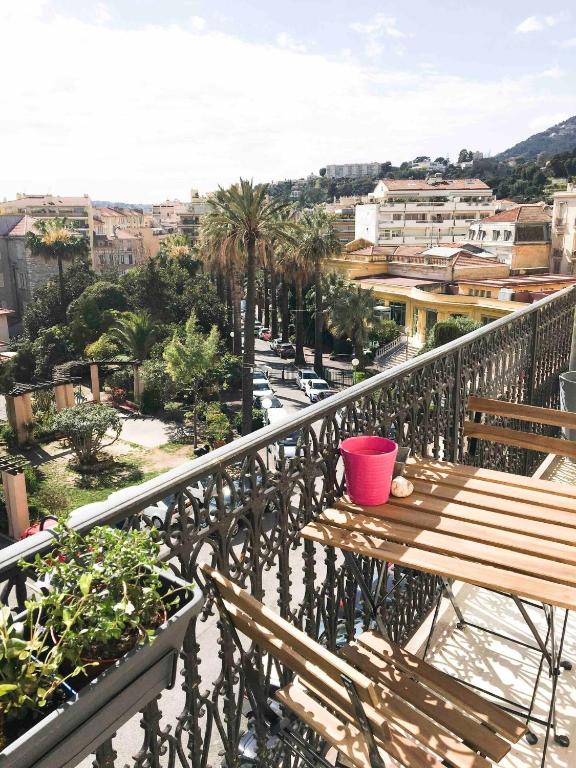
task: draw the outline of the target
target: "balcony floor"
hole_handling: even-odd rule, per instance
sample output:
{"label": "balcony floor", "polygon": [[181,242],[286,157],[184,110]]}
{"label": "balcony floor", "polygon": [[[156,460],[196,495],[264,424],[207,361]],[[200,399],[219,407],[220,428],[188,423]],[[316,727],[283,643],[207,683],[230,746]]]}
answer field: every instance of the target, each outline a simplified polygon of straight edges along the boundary
{"label": "balcony floor", "polygon": [[[468,682],[500,695],[528,706],[539,661],[539,654],[468,626],[463,630],[456,629],[456,618],[449,602],[444,599],[427,660],[433,665]],[[534,643],[519,612],[509,599],[459,582],[455,587],[455,593],[466,620],[524,641]],[[563,658],[574,662],[574,671],[561,673],[558,686],[557,709],[558,732],[570,736],[572,746],[563,748],[555,744],[551,735],[546,764],[547,768],[569,768],[576,765],[576,620],[572,614],[569,618]],[[534,725],[534,731],[539,737],[538,745],[531,747],[522,739],[499,765],[503,768],[540,768],[544,733],[544,726]],[[550,680],[544,670],[540,683],[534,713],[538,717],[546,718],[550,689]],[[432,619],[429,619],[408,645],[408,649],[421,656]],[[540,630],[544,623],[542,610],[528,609],[531,616]],[[556,624],[560,624],[563,612],[558,613]]]}

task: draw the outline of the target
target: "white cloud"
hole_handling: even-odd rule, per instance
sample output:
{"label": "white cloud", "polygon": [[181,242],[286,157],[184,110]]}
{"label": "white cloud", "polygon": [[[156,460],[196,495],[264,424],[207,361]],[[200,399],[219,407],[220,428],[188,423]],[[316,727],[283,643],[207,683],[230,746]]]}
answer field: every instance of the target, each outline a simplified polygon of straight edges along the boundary
{"label": "white cloud", "polygon": [[517,33],[530,33],[540,31],[546,28],[554,27],[558,23],[559,19],[554,16],[548,15],[543,17],[535,16],[529,16],[516,26],[515,31]]}
{"label": "white cloud", "polygon": [[95,4],[94,12],[94,16],[96,23],[102,24],[106,24],[112,20],[112,15],[108,5],[104,2],[99,2]]}
{"label": "white cloud", "polygon": [[365,42],[365,54],[370,58],[376,58],[384,52],[385,48],[383,42],[386,37],[395,38],[403,38],[407,36],[397,27],[397,18],[381,13],[377,13],[369,22],[355,22],[350,24],[350,28],[364,38]]}
{"label": "white cloud", "polygon": [[576,37],[574,37],[561,41],[560,43],[560,47],[565,48],[571,48],[576,47]]}
{"label": "white cloud", "polygon": [[295,40],[292,36],[287,33],[281,32],[276,37],[276,43],[280,48],[287,49],[293,52],[303,53],[307,51],[307,47],[302,43]]}
{"label": "white cloud", "polygon": [[541,74],[542,77],[545,78],[557,79],[563,77],[567,73],[559,67],[555,66],[545,70]]}
{"label": "white cloud", "polygon": [[[423,71],[417,64],[406,70],[364,67],[356,60],[291,50],[276,43],[256,44],[213,30],[168,24],[135,28],[115,26],[114,20],[102,25],[57,13],[46,0],[0,4],[0,28],[3,32],[0,67],[15,74],[4,80],[0,100],[0,133],[5,147],[0,178],[0,198],[14,196],[17,191],[89,194],[94,198],[146,202],[173,197],[187,198],[191,187],[207,191],[236,181],[240,175],[260,181],[303,176],[329,163],[368,159],[400,161],[420,155],[455,155],[462,145],[498,151],[525,137],[527,124],[537,115],[571,114],[573,99],[568,78],[553,80],[536,76],[479,82],[468,78]],[[37,77],[47,68],[61,77]]]}
{"label": "white cloud", "polygon": [[203,31],[206,27],[206,19],[200,16],[194,15],[189,18],[189,23],[192,29],[199,31]]}

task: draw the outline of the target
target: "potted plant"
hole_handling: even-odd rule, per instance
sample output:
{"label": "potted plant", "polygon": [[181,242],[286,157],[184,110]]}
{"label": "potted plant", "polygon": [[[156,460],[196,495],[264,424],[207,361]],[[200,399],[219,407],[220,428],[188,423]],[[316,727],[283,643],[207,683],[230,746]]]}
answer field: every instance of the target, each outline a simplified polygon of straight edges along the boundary
{"label": "potted plant", "polygon": [[[10,704],[10,718],[20,719],[20,726],[0,754],[0,768],[58,768],[91,753],[108,735],[174,682],[176,659],[190,620],[199,613],[204,598],[199,590],[192,595],[190,587],[167,570],[158,570],[159,546],[151,530],[125,530],[107,527],[94,528],[84,537],[60,523],[54,530],[57,539],[54,549],[46,556],[37,555],[31,566],[44,595],[27,605],[27,614],[34,617],[34,631],[24,630],[22,653],[33,653],[45,666],[33,674],[43,682],[32,689],[33,706],[28,702]],[[3,697],[14,698],[13,685],[29,687],[25,679],[13,680],[0,665],[0,708],[7,715]],[[32,627],[28,618],[15,623]],[[8,627],[9,636],[16,637],[15,631]]]}

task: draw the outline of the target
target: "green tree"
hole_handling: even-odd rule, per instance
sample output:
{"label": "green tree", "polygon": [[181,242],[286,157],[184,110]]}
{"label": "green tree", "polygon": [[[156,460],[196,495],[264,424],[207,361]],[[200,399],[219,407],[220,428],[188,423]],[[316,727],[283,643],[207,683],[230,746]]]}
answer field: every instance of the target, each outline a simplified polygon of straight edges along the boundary
{"label": "green tree", "polygon": [[[42,330],[55,326],[62,320],[62,316],[58,285],[58,278],[50,278],[46,284],[35,291],[32,301],[28,304],[24,313],[23,322],[24,335],[33,341]],[[85,289],[97,281],[97,276],[91,269],[86,259],[82,257],[74,259],[64,274],[66,307],[81,295]]]}
{"label": "green tree", "polygon": [[322,290],[322,272],[324,263],[331,257],[341,252],[341,245],[334,226],[334,217],[327,212],[325,208],[319,206],[309,211],[305,211],[302,215],[299,222],[300,226],[298,249],[300,262],[311,264],[310,272],[313,274],[315,295],[315,341],[314,368],[319,376],[323,375],[322,345],[324,321]]}
{"label": "green tree", "polygon": [[114,323],[107,332],[107,337],[123,352],[131,358],[143,361],[147,359],[155,342],[157,333],[157,325],[148,312],[122,312],[116,319]]}
{"label": "green tree", "polygon": [[128,306],[127,296],[121,287],[110,282],[102,280],[91,285],[76,299],[68,306],[67,317],[70,329],[70,334],[77,351],[82,353],[88,344],[94,341],[115,322],[115,312],[121,312],[127,310]]}
{"label": "green tree", "polygon": [[208,382],[219,357],[220,336],[217,327],[213,326],[210,332],[207,336],[202,333],[198,327],[196,315],[193,311],[187,322],[183,339],[176,331],[166,347],[164,353],[164,359],[166,363],[166,370],[176,385],[186,390],[190,397],[192,405],[194,424],[194,447],[197,447],[197,410],[201,393]]}
{"label": "green tree", "polygon": [[[120,418],[117,412],[108,406],[94,404],[96,405],[81,405],[65,409],[55,414],[53,424],[55,431],[62,433],[67,443],[76,456],[79,465],[84,466],[91,465],[97,462],[100,451],[114,443],[120,436],[122,426]],[[106,433],[113,433],[111,437]]]}
{"label": "green tree", "polygon": [[35,362],[34,377],[39,380],[52,380],[55,365],[74,359],[74,348],[67,327],[58,325],[42,330],[32,345],[32,352]]}
{"label": "green tree", "polygon": [[452,317],[447,320],[436,323],[431,329],[425,344],[421,349],[419,354],[444,345],[449,343],[465,335],[482,327],[480,323],[474,321],[470,318],[465,316],[459,317]]}
{"label": "green tree", "polygon": [[227,190],[221,188],[208,201],[208,211],[203,220],[203,238],[213,243],[215,248],[224,254],[229,253],[244,261],[246,280],[246,304],[243,358],[242,407],[242,432],[247,435],[252,429],[252,417],[254,348],[255,298],[257,257],[262,255],[267,244],[292,238],[293,224],[282,219],[281,214],[287,207],[286,203],[269,199],[267,195],[268,186],[241,179]]}
{"label": "green tree", "polygon": [[86,237],[73,230],[64,218],[52,218],[38,221],[26,236],[26,242],[28,247],[33,254],[40,255],[48,259],[53,259],[57,261],[58,272],[61,319],[63,319],[66,306],[66,297],[64,275],[64,261],[71,261],[74,257],[86,255],[89,249]]}
{"label": "green tree", "polygon": [[379,325],[379,319],[375,310],[378,305],[378,301],[372,290],[366,290],[357,285],[351,285],[345,290],[340,292],[334,302],[330,312],[330,324],[335,335],[347,337],[352,342],[354,353],[359,362],[359,369],[362,370],[364,366],[364,350],[369,339],[370,330]]}
{"label": "green tree", "polygon": [[159,251],[159,256],[165,259],[178,259],[194,257],[194,250],[189,238],[185,234],[175,233],[167,236],[162,240]]}

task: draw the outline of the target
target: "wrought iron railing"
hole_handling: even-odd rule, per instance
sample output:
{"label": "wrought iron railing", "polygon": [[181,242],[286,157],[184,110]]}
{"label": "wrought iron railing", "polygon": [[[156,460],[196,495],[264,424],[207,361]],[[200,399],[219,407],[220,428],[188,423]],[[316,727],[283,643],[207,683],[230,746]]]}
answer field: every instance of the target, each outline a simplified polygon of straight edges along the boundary
{"label": "wrought iron railing", "polygon": [[[198,563],[209,560],[308,633],[333,647],[368,621],[353,576],[335,552],[298,539],[298,529],[344,492],[338,445],[345,435],[374,432],[394,437],[417,456],[460,461],[482,461],[485,465],[512,471],[530,471],[532,458],[518,451],[488,451],[471,457],[461,433],[467,395],[471,392],[541,405],[557,406],[558,374],[568,366],[576,292],[568,289],[495,322],[463,338],[371,378],[316,405],[293,414],[283,423],[267,427],[140,485],[112,495],[106,502],[95,504],[74,513],[71,523],[82,531],[100,524],[147,525],[156,514],[148,508],[169,497],[168,509],[158,515],[165,559],[180,576],[195,583]],[[138,728],[122,729],[115,739],[107,738],[96,753],[95,768],[131,765],[135,768],[216,768],[224,758],[228,767],[237,768],[244,680],[232,642],[207,602],[204,614],[190,625],[181,657],[180,686],[148,704],[136,722],[142,729],[138,750],[129,746]],[[403,584],[385,603],[385,620],[392,638],[403,644],[417,629],[433,605],[438,586],[434,577],[411,571],[402,574]],[[3,584],[2,601],[14,605],[26,599],[27,584],[17,561],[49,548],[51,534],[39,533],[0,552],[0,574]],[[274,677],[285,680],[285,672],[255,653],[254,662],[264,684]],[[288,459],[281,438],[296,431],[300,434],[296,455]],[[367,560],[362,566],[369,584],[377,578],[382,565]],[[383,581],[394,587],[401,574],[392,574]]]}

